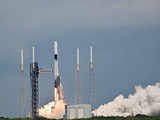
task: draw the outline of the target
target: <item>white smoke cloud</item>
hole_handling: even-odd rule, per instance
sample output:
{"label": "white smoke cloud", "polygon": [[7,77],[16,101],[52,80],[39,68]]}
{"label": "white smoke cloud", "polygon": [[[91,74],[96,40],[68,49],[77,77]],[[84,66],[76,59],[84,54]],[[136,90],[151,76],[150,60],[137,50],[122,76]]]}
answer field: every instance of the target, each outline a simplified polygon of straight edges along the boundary
{"label": "white smoke cloud", "polygon": [[128,98],[124,98],[124,96],[122,95],[120,95],[117,97],[112,101],[106,104],[102,105],[94,111],[93,112],[94,115],[97,116],[125,116],[123,117],[130,116],[139,114],[150,115],[148,116],[160,115],[160,83],[156,83],[156,85],[150,85],[145,88],[140,87],[142,86],[137,86],[135,87],[136,91],[133,95],[129,95]]}
{"label": "white smoke cloud", "polygon": [[63,116],[65,112],[65,104],[63,100],[59,100],[59,102],[58,100],[56,104],[55,101],[50,102],[42,107],[40,108],[39,108],[38,112],[39,110],[39,116],[51,119],[55,118],[53,119],[59,119],[63,118]]}

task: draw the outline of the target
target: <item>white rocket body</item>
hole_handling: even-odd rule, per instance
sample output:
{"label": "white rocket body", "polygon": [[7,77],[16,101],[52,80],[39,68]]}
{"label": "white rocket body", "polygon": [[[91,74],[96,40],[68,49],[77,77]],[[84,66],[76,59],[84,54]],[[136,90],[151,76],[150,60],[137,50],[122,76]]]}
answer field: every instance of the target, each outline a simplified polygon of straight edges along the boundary
{"label": "white rocket body", "polygon": [[63,99],[63,93],[62,86],[60,82],[60,76],[58,66],[58,44],[56,40],[54,43],[54,78],[55,82],[54,91],[54,98],[55,102],[59,101],[59,100]]}

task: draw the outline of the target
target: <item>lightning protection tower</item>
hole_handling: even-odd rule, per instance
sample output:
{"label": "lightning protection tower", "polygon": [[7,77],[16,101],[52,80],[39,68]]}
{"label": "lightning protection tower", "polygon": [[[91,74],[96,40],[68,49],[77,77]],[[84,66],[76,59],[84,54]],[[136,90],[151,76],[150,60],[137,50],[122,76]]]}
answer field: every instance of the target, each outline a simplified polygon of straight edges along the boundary
{"label": "lightning protection tower", "polygon": [[19,117],[26,117],[26,86],[24,76],[24,52],[23,47],[20,52],[21,61],[20,66],[20,89],[19,104],[19,108],[20,106],[19,111]]}
{"label": "lightning protection tower", "polygon": [[31,92],[31,117],[35,120],[36,120],[38,116],[38,112],[39,98],[39,84],[38,86],[39,82],[38,80],[39,76],[39,68],[38,64],[35,60],[35,54],[34,50],[35,52],[35,47],[32,47],[32,63],[30,65],[30,76]]}
{"label": "lightning protection tower", "polygon": [[80,74],[80,50],[81,49],[77,48],[77,58],[76,71],[76,93],[75,98],[76,96],[75,101],[75,103],[78,104],[82,103],[81,102],[81,87]]}
{"label": "lightning protection tower", "polygon": [[96,101],[95,88],[95,77],[94,70],[93,55],[93,48],[94,47],[90,46],[90,55],[89,70],[89,105],[90,103],[93,111],[95,108]]}

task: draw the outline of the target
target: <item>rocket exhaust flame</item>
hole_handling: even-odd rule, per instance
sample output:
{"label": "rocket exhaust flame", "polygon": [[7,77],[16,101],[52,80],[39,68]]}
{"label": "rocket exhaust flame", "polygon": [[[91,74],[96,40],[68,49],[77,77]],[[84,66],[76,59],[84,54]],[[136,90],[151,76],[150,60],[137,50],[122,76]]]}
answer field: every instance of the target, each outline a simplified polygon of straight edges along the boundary
{"label": "rocket exhaust flame", "polygon": [[63,98],[63,94],[62,93],[64,92],[62,92],[63,90],[61,83],[59,87],[57,90],[61,90],[56,92],[60,95],[59,96],[57,102],[56,100],[51,102],[46,105],[45,105],[38,110],[39,114],[39,116],[40,116],[51,119],[55,118],[53,119],[58,119],[63,118],[63,116],[65,112],[65,103],[63,99],[61,98]]}
{"label": "rocket exhaust flame", "polygon": [[100,106],[100,107],[93,111],[93,114],[96,116],[134,116],[138,114],[142,114],[150,116],[160,115],[160,83],[156,83],[156,85],[150,85],[145,88],[143,88],[140,86],[136,86],[136,91],[133,95],[129,95],[128,98],[124,98],[124,96],[122,95],[120,95],[117,97],[112,101],[106,104]]}
{"label": "rocket exhaust flame", "polygon": [[54,119],[52,118],[57,119],[63,118],[63,116],[65,112],[65,104],[63,100],[60,100],[55,103],[55,101],[53,101],[49,103],[46,105],[45,105],[38,110],[39,112],[39,116],[46,117],[44,118]]}

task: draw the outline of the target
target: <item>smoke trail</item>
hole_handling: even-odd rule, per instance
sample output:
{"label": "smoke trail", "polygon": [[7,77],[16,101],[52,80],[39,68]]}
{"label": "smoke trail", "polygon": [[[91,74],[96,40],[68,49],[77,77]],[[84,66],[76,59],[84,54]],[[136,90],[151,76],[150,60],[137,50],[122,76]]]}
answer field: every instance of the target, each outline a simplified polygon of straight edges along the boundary
{"label": "smoke trail", "polygon": [[128,98],[124,98],[124,96],[122,95],[120,95],[117,97],[112,101],[106,104],[102,105],[94,111],[93,112],[94,115],[97,116],[134,116],[138,114],[142,114],[151,116],[160,115],[160,83],[156,83],[156,85],[150,85],[145,88],[140,87],[142,86],[137,86],[135,87],[136,91],[133,95],[129,95]]}

